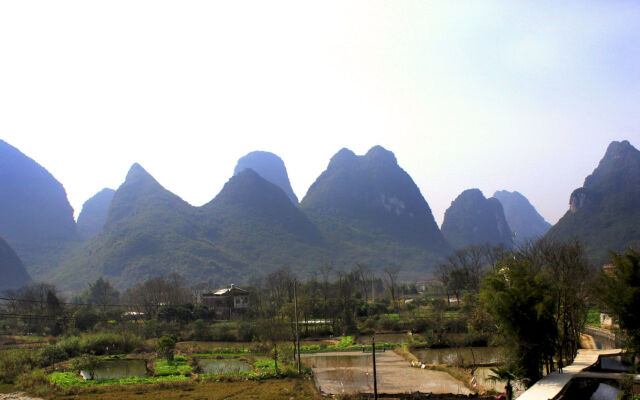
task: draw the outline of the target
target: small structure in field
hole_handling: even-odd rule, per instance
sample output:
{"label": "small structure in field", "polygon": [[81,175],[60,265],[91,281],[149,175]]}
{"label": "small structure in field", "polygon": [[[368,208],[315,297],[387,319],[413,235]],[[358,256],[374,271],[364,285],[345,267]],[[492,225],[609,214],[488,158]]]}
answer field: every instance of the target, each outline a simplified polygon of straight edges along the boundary
{"label": "small structure in field", "polygon": [[249,308],[249,292],[232,284],[227,288],[221,289],[214,292],[205,292],[200,294],[200,303],[214,310],[218,318],[226,318],[231,319],[234,313],[242,312]]}

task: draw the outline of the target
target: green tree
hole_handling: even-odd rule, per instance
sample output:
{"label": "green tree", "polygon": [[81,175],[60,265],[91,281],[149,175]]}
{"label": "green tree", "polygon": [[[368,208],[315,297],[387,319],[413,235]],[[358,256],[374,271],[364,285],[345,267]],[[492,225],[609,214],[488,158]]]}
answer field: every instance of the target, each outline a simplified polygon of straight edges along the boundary
{"label": "green tree", "polygon": [[555,304],[548,275],[541,273],[531,266],[530,262],[512,257],[505,257],[504,261],[498,262],[494,271],[489,274],[484,281],[481,293],[481,298],[490,313],[500,326],[521,376],[527,385],[531,385],[541,378],[543,365],[553,356],[558,332],[554,316]]}
{"label": "green tree", "polygon": [[173,361],[174,354],[173,353],[176,345],[176,341],[173,337],[169,336],[162,336],[158,341],[157,346],[157,350],[159,354],[163,357],[169,362]]}
{"label": "green tree", "polygon": [[640,354],[640,252],[630,249],[625,254],[612,253],[612,262],[615,267],[612,274],[601,272],[593,291],[597,297],[618,322],[626,337],[625,345],[635,358]]}
{"label": "green tree", "polygon": [[77,358],[72,361],[72,368],[77,371],[80,372],[84,371],[88,376],[91,381],[95,378],[95,373],[100,363],[100,358],[93,355],[89,355],[85,354],[78,358]]}
{"label": "green tree", "polygon": [[89,287],[84,290],[79,297],[75,299],[77,301],[94,305],[101,307],[104,314],[106,311],[106,307],[117,304],[119,299],[119,293],[111,284],[108,279],[101,277],[93,283],[89,283]]}

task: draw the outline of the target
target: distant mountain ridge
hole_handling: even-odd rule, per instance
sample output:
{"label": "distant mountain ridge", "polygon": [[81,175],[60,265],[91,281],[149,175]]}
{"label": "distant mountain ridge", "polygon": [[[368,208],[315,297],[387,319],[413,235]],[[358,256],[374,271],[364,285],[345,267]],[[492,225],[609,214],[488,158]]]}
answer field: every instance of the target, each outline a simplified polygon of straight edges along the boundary
{"label": "distant mountain ridge", "polygon": [[627,141],[611,142],[593,174],[586,177],[583,187],[574,190],[570,197],[569,210],[547,233],[548,238],[564,240],[576,238],[583,242],[589,255],[595,260],[603,262],[608,259],[608,250],[623,251],[628,247],[640,248],[640,152]]}
{"label": "distant mountain ridge", "polygon": [[479,189],[474,188],[463,191],[451,204],[445,213],[444,219],[441,227],[442,233],[447,241],[455,248],[462,248],[472,245],[481,245],[487,243],[494,245],[502,244],[510,248],[513,244],[511,228],[507,222],[501,203],[495,198],[486,199]]}
{"label": "distant mountain ridge", "polygon": [[551,224],[546,221],[537,211],[527,198],[517,191],[511,192],[504,190],[500,191],[496,191],[493,196],[501,202],[508,225],[515,234],[515,244],[521,244],[529,240],[534,240],[543,237],[551,227]]}
{"label": "distant mountain ridge", "polygon": [[71,246],[79,241],[72,209],[63,186],[44,168],[14,147],[0,139],[0,234],[16,252],[29,271],[36,274],[46,272],[63,254]]}
{"label": "distant mountain ridge", "polygon": [[298,203],[298,199],[291,186],[285,165],[281,158],[272,153],[263,151],[254,151],[240,158],[234,170],[234,176],[246,169],[251,169],[268,181],[274,184],[282,189],[294,205]]}
{"label": "distant mountain ridge", "polygon": [[[154,276],[175,272],[182,274],[191,283],[207,282],[217,285],[233,281],[239,283],[282,267],[291,267],[303,275],[324,264],[333,263],[337,269],[350,268],[357,262],[362,262],[377,270],[391,264],[401,264],[407,273],[423,274],[450,249],[438,229],[428,205],[411,179],[398,165],[393,154],[381,148],[373,148],[366,156],[353,156],[358,167],[350,172],[336,165],[344,151],[334,156],[326,172],[309,192],[301,205],[296,205],[282,189],[250,168],[245,168],[235,174],[213,200],[201,207],[193,207],[163,187],[140,165],[134,163],[123,183],[114,194],[102,231],[92,237],[47,277],[68,289],[79,290],[87,282],[104,275],[119,287],[126,287]],[[337,195],[344,201],[335,203],[333,195]],[[324,189],[331,193],[330,197],[323,196]],[[363,207],[356,207],[359,200]]]}
{"label": "distant mountain ridge", "polygon": [[311,186],[301,203],[302,209],[311,216],[318,224],[323,225],[322,219],[339,220],[342,224],[352,228],[352,232],[348,234],[350,241],[359,234],[353,230],[363,230],[370,233],[377,232],[394,240],[421,247],[441,254],[447,252],[449,248],[438,228],[430,208],[417,186],[411,178],[398,164],[394,154],[380,146],[374,146],[363,156],[356,156],[351,150],[342,149],[332,157],[327,168]]}
{"label": "distant mountain ridge", "polygon": [[104,226],[111,201],[115,193],[114,189],[104,188],[99,192],[85,202],[79,215],[77,221],[77,230],[81,237],[86,240],[99,232]]}
{"label": "distant mountain ridge", "polygon": [[31,279],[22,262],[18,256],[4,239],[0,237],[0,290],[15,289],[19,288],[26,284]]}

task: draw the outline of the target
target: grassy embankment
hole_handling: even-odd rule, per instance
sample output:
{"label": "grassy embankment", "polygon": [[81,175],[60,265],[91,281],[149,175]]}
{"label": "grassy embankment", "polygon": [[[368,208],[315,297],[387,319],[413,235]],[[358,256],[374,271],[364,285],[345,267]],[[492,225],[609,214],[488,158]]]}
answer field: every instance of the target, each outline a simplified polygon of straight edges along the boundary
{"label": "grassy embankment", "polygon": [[299,400],[319,400],[324,398],[318,394],[313,381],[309,378],[286,378],[260,381],[247,381],[233,380],[213,382],[202,381],[198,382],[194,381],[173,382],[150,385],[105,386],[88,388],[65,394],[58,394],[55,398],[66,400],[118,400],[126,398],[134,398],[143,400],[168,399],[194,400],[201,399],[219,399],[238,400],[242,399],[269,400],[288,400],[292,398]]}

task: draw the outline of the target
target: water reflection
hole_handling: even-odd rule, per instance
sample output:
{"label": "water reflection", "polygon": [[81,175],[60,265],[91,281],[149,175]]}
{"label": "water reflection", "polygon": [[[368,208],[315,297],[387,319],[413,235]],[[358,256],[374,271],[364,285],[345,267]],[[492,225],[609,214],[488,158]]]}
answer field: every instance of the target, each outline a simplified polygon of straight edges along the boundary
{"label": "water reflection", "polygon": [[504,349],[499,347],[466,347],[464,348],[426,349],[420,349],[412,350],[412,352],[422,363],[429,364],[467,365],[498,364],[505,361]]}
{"label": "water reflection", "polygon": [[[382,334],[376,334],[375,337],[376,343],[380,344],[387,343],[396,343],[401,344],[409,342],[409,335],[405,333],[384,333]],[[371,344],[372,340],[372,335],[364,335],[356,337],[355,344]]]}
{"label": "water reflection", "polygon": [[[373,393],[372,355],[359,352],[351,353],[323,353],[303,355],[303,360],[308,366],[312,367],[317,386],[322,392],[330,394],[351,393]],[[376,354],[376,360],[378,379],[378,389],[380,393],[405,393],[418,391],[425,392],[470,394],[469,390],[460,382],[443,372],[416,368],[412,368],[406,360],[392,351]]]}
{"label": "water reflection", "polygon": [[147,376],[147,368],[144,360],[105,360],[100,362],[92,377],[88,371],[80,371],[84,379],[94,379],[98,380],[107,379],[117,379],[133,377],[143,377]]}
{"label": "water reflection", "polygon": [[199,359],[199,365],[201,368],[203,373],[231,373],[245,371],[250,371],[251,367],[244,361],[236,359]]}

